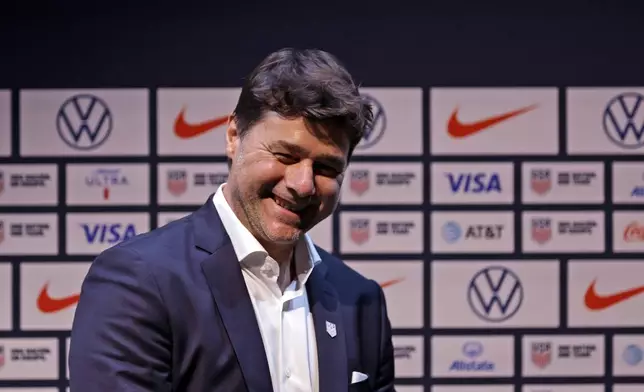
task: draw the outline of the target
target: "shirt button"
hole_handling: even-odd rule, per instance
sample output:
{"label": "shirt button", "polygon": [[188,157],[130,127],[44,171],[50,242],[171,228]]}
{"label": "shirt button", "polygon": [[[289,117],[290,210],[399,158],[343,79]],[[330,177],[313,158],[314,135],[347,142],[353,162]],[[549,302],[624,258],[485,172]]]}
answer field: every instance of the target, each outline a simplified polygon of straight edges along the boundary
{"label": "shirt button", "polygon": [[286,377],[289,378],[290,378],[291,374],[291,372],[289,368],[287,368],[285,372]]}

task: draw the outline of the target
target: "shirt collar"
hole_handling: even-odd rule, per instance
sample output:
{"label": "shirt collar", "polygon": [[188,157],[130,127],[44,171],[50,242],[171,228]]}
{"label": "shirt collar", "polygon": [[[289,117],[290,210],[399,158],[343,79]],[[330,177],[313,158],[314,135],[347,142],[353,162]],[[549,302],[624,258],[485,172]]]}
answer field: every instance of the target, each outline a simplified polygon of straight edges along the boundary
{"label": "shirt collar", "polygon": [[[222,223],[230,238],[235,252],[239,261],[242,262],[250,255],[254,253],[260,253],[264,256],[269,256],[265,249],[242,223],[235,214],[225,198],[223,193],[223,189],[226,183],[222,183],[219,187],[213,197],[213,202],[220,216]],[[304,273],[307,278],[314,266],[321,262],[321,258],[318,253],[313,242],[308,233],[305,233],[296,245],[295,254],[296,271],[298,276]]]}

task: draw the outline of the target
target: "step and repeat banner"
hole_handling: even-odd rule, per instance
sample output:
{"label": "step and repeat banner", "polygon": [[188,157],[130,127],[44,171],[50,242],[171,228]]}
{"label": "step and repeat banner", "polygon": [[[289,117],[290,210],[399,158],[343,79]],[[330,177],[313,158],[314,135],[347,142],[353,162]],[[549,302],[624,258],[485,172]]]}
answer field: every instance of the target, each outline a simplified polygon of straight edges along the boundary
{"label": "step and repeat banner", "polygon": [[[342,257],[352,268],[382,284],[394,332],[397,390],[403,392],[644,392],[644,88],[370,88],[361,90],[373,102],[376,121],[359,146],[347,172],[338,211],[310,232],[318,245]],[[67,390],[69,334],[81,285],[92,259],[103,250],[197,210],[227,177],[224,149],[225,116],[233,110],[240,90],[236,88],[162,89],[31,90],[0,91],[0,392],[62,392]]]}

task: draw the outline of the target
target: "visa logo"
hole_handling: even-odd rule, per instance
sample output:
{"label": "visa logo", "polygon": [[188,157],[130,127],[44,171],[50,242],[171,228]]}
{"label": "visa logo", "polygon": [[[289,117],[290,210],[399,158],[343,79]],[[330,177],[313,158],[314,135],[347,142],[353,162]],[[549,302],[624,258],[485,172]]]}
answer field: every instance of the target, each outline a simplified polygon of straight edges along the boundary
{"label": "visa logo", "polygon": [[631,197],[644,197],[644,186],[637,186],[632,190]]}
{"label": "visa logo", "polygon": [[136,235],[136,230],[134,225],[132,223],[125,225],[118,223],[111,224],[82,224],[82,226],[87,242],[91,244],[98,243],[114,244],[128,239]]}
{"label": "visa logo", "polygon": [[447,173],[446,176],[447,176],[452,193],[486,193],[495,192],[499,193],[502,191],[498,173],[494,173],[490,174],[481,172],[479,173],[463,173],[459,174]]}

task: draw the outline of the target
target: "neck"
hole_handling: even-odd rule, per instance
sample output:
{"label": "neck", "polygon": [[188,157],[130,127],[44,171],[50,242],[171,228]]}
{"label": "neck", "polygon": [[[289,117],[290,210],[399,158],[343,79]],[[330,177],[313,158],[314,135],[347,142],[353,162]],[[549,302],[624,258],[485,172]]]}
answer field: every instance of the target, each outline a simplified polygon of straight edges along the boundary
{"label": "neck", "polygon": [[259,240],[260,244],[264,247],[269,255],[280,264],[280,266],[289,264],[293,258],[294,252],[294,246],[290,244],[284,245],[277,244],[273,243],[269,243]]}
{"label": "neck", "polygon": [[282,293],[286,290],[286,288],[290,285],[292,281],[297,279],[296,263],[295,263],[293,250],[291,248],[290,256],[287,258],[277,258],[275,253],[269,251],[269,255],[278,262],[279,266],[279,272],[277,280],[277,283]]}

